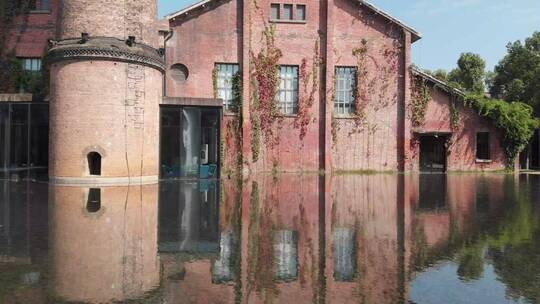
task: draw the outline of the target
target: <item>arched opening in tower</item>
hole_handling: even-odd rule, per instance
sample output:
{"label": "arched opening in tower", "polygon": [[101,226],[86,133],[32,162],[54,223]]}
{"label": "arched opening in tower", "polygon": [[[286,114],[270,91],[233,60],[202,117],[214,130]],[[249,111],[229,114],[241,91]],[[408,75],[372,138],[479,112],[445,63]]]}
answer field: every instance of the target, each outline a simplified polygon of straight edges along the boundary
{"label": "arched opening in tower", "polygon": [[101,208],[101,189],[97,188],[90,188],[89,190],[86,208],[89,213],[93,213],[98,212]]}
{"label": "arched opening in tower", "polygon": [[100,176],[101,174],[101,155],[97,152],[89,152],[87,156],[88,166],[90,175]]}

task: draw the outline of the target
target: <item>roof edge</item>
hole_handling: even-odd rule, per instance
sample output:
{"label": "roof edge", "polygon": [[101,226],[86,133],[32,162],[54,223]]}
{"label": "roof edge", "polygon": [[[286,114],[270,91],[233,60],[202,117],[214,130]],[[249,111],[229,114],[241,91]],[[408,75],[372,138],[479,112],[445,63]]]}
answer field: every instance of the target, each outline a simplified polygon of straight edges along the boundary
{"label": "roof edge", "polygon": [[412,34],[412,43],[416,42],[422,38],[422,34],[413,28],[414,27],[409,26],[400,20],[394,17],[385,11],[365,0],[358,0],[360,4],[362,4],[376,13],[395,23],[401,27],[408,31]]}
{"label": "roof edge", "polygon": [[169,20],[177,17],[192,10],[202,6],[216,0],[201,0],[203,1],[196,2],[175,12],[173,12],[165,16],[164,19],[168,19]]}
{"label": "roof edge", "polygon": [[421,70],[417,67],[415,66],[411,66],[411,71],[413,75],[419,76],[437,85],[442,88],[447,92],[451,94],[460,95],[458,96],[464,97],[465,93],[462,91],[449,85],[449,83],[441,80]]}
{"label": "roof edge", "polygon": [[[412,34],[412,44],[422,38],[422,34],[410,26],[409,26],[400,20],[392,16],[388,13],[367,1],[363,0],[357,0],[360,4],[365,6],[377,14],[378,14],[398,25],[408,31]],[[203,0],[192,4],[182,9],[167,15],[164,18],[169,20],[177,17],[183,14],[187,14],[192,10],[203,7],[207,4],[217,0]]]}

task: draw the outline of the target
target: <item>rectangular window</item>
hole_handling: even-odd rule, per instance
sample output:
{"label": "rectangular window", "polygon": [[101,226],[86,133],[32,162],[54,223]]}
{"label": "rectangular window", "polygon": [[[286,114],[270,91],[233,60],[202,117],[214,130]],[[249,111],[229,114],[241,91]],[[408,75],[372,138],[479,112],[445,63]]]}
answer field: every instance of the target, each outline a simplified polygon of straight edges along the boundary
{"label": "rectangular window", "polygon": [[237,92],[234,92],[235,89],[239,89],[238,82],[236,85],[234,81],[239,81],[239,64],[219,63],[215,65],[216,72],[217,98],[222,98],[225,110],[234,112],[238,110],[238,100],[234,100]]}
{"label": "rectangular window", "polygon": [[41,58],[21,58],[22,64],[23,69],[26,71],[33,72],[37,72],[41,71]]}
{"label": "rectangular window", "polygon": [[477,160],[490,160],[490,133],[488,132],[478,132],[476,135],[476,156]]}
{"label": "rectangular window", "polygon": [[346,114],[353,113],[355,109],[354,100],[356,88],[356,68],[352,67],[336,67],[335,74],[335,88],[334,111],[337,114]]}
{"label": "rectangular window", "polygon": [[279,20],[280,18],[280,4],[271,4],[271,19],[274,20]]}
{"label": "rectangular window", "polygon": [[296,20],[301,21],[305,21],[306,19],[306,6],[304,5],[296,5],[296,14],[295,16]]}
{"label": "rectangular window", "polygon": [[28,8],[32,11],[50,11],[50,0],[30,0],[28,3]]}
{"label": "rectangular window", "polygon": [[284,4],[283,7],[283,15],[282,20],[292,20],[293,14],[293,5],[291,4]]}
{"label": "rectangular window", "polygon": [[279,96],[279,100],[280,108],[283,114],[296,114],[298,110],[298,66],[280,66],[280,77]]}
{"label": "rectangular window", "polygon": [[50,0],[41,0],[40,3],[40,8],[39,8],[40,10],[49,11],[50,9]]}

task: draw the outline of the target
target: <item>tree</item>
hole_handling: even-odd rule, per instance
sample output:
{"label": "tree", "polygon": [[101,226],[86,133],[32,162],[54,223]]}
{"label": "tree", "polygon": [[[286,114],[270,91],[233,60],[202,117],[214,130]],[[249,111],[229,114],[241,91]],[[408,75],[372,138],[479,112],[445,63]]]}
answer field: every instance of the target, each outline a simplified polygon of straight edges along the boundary
{"label": "tree", "polygon": [[532,36],[526,39],[524,44],[519,40],[513,43],[507,44],[507,54],[499,63],[495,68],[496,75],[493,80],[493,86],[489,89],[492,96],[506,100],[508,102],[517,101],[521,101],[530,105],[534,108],[536,116],[540,116],[540,32],[535,32]]}
{"label": "tree", "polygon": [[485,70],[486,64],[480,55],[472,53],[462,53],[457,63],[458,67],[450,72],[448,75],[449,82],[458,84],[461,88],[471,93],[483,94],[485,90],[484,82],[485,76]]}

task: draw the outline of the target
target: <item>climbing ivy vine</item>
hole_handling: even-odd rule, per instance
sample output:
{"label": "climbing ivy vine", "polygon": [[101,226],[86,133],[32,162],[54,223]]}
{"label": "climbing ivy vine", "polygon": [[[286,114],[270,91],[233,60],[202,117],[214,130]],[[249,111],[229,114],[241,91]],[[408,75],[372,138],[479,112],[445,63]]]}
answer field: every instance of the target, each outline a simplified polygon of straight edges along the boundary
{"label": "climbing ivy vine", "polygon": [[504,135],[504,144],[508,168],[512,168],[516,159],[520,152],[524,150],[534,133],[535,129],[539,127],[540,121],[533,116],[533,108],[525,103],[517,102],[509,103],[503,100],[495,99],[491,99],[483,95],[471,94],[466,94],[464,98],[465,105],[472,107],[478,110],[479,114],[492,120],[497,128],[501,130]]}
{"label": "climbing ivy vine", "polygon": [[251,53],[251,87],[251,109],[250,113],[252,128],[252,150],[253,162],[259,159],[261,144],[264,140],[265,145],[271,148],[278,144],[279,140],[278,135],[275,129],[282,122],[283,116],[280,114],[276,94],[279,88],[279,61],[282,56],[282,52],[275,44],[275,25],[265,25],[262,37],[262,48],[257,55]]}
{"label": "climbing ivy vine", "polygon": [[425,117],[428,104],[431,99],[431,90],[424,78],[412,76],[411,96],[412,100],[410,108],[411,112],[411,122],[414,127],[419,127],[423,125],[425,121]]}
{"label": "climbing ivy vine", "polygon": [[[314,52],[312,62],[311,71],[308,71],[307,64],[307,59],[303,57],[300,67],[299,80],[302,85],[302,89],[300,92],[298,109],[298,113],[294,122],[294,127],[300,129],[299,139],[303,140],[307,133],[307,128],[312,120],[310,110],[314,103],[316,94],[319,88],[319,72],[321,61],[319,50],[319,40],[317,39],[314,46]],[[312,86],[309,88],[309,83]]]}
{"label": "climbing ivy vine", "polygon": [[457,96],[454,95],[456,94],[452,94],[450,98],[451,98],[450,103],[450,111],[451,125],[451,129],[456,132],[459,128],[461,120],[461,114],[458,107],[457,102]]}
{"label": "climbing ivy vine", "polygon": [[368,70],[367,65],[368,43],[367,39],[362,39],[360,46],[353,49],[352,54],[356,59],[356,91],[354,95],[354,118],[357,125],[361,124],[365,120],[366,114],[365,110],[368,102],[369,102],[367,92],[368,94]]}

